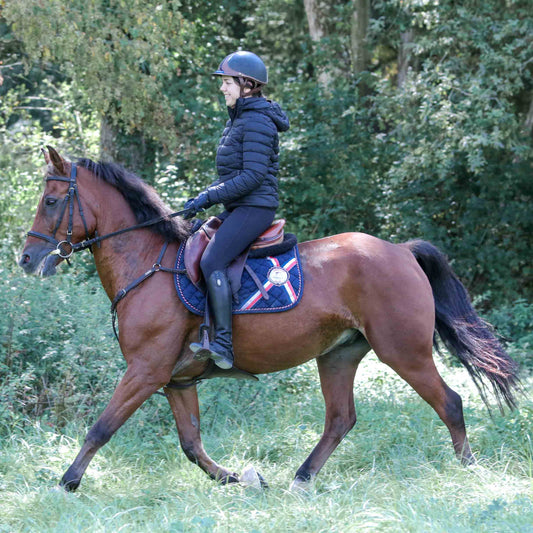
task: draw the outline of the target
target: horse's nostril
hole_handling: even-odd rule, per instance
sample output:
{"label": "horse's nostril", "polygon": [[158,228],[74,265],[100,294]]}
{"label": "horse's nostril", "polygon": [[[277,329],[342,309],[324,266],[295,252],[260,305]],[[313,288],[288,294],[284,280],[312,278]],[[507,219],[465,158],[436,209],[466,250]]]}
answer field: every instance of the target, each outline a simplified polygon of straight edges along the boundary
{"label": "horse's nostril", "polygon": [[23,254],[21,260],[21,264],[28,264],[26,263],[30,262],[30,256],[27,254]]}

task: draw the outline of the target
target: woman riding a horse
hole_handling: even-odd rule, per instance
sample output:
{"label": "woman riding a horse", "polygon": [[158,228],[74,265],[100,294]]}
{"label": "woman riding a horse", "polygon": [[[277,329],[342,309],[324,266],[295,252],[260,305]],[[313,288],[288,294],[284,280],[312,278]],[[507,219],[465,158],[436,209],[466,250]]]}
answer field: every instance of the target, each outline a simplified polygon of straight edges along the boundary
{"label": "woman riding a horse", "polygon": [[262,89],[268,82],[267,70],[262,60],[252,52],[240,51],[228,55],[213,74],[222,78],[220,89],[224,95],[229,117],[219,143],[216,158],[218,179],[195,198],[189,200],[185,205],[187,212],[184,218],[192,218],[197,212],[216,204],[223,204],[225,211],[218,216],[222,224],[204,252],[200,265],[207,288],[209,307],[214,320],[215,336],[208,349],[197,343],[192,343],[191,348],[197,359],[211,358],[219,368],[227,369],[233,367],[232,328],[232,293],[226,272],[227,267],[238,256],[261,234],[272,224],[278,204],[278,186],[277,181],[279,144],[278,133],[289,129],[289,120],[278,104],[263,97]]}

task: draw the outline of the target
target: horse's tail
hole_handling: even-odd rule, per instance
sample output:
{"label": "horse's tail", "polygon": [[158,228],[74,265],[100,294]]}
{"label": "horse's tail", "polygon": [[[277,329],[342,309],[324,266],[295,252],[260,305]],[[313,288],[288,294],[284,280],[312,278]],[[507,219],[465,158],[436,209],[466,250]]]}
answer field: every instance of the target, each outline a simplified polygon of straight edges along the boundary
{"label": "horse's tail", "polygon": [[[438,248],[426,241],[415,240],[406,243],[429,280],[433,293],[435,304],[435,327],[446,348],[461,361],[471,376],[484,402],[490,410],[485,392],[487,381],[491,385],[499,407],[503,411],[503,401],[512,409],[517,406],[515,391],[521,390],[518,374],[518,365],[506,352],[491,330],[491,326],[479,317],[470,302],[466,289],[454,273],[446,257]],[[436,334],[434,336],[434,346],[439,351]]]}

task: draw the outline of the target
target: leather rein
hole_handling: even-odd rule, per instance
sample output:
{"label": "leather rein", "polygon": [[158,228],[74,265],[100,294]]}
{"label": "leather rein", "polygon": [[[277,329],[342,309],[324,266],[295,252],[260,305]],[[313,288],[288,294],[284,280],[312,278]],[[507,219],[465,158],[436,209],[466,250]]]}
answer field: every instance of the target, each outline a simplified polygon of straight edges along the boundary
{"label": "leather rein", "polygon": [[[109,238],[120,235],[127,232],[151,226],[171,218],[185,214],[188,210],[183,210],[146,221],[142,223],[119,230],[100,236],[96,232],[94,237],[90,238],[80,197],[77,184],[77,165],[72,162],[70,178],[61,176],[48,176],[45,181],[59,181],[69,183],[69,189],[63,201],[60,215],[51,236],[31,230],[27,232],[27,236],[31,236],[39,238],[55,245],[57,248],[50,253],[68,260],[74,253],[88,248],[92,251],[92,246],[95,245],[99,246],[100,242]],[[76,200],[80,215],[85,230],[86,240],[76,243],[72,243],[72,237],[74,210],[74,204]],[[68,205],[69,211],[69,216],[66,239],[59,241],[55,236],[62,222]],[[68,247],[68,250],[63,250],[64,245]]]}
{"label": "leather rein", "polygon": [[[188,210],[183,210],[166,215],[132,226],[100,236],[95,232],[94,238],[90,237],[77,185],[77,165],[72,162],[70,178],[61,176],[48,176],[45,181],[59,181],[69,183],[69,188],[62,204],[60,215],[56,223],[51,236],[31,230],[27,232],[27,236],[35,237],[47,241],[57,247],[48,254],[57,255],[69,263],[69,259],[75,252],[89,248],[92,254],[92,245],[99,246],[101,241],[120,235],[127,232],[151,226],[168,219],[185,214]],[[151,268],[124,288],[119,291],[113,300],[111,308],[113,328],[118,341],[118,335],[116,327],[116,306],[129,292],[155,273],[160,271],[178,274],[185,274],[185,270],[168,268],[160,265],[169,243],[165,242],[156,262]],[[85,231],[86,240],[76,243],[72,243],[72,238],[75,201],[77,204]],[[66,238],[60,241],[55,237],[67,210],[67,206],[69,215]]]}

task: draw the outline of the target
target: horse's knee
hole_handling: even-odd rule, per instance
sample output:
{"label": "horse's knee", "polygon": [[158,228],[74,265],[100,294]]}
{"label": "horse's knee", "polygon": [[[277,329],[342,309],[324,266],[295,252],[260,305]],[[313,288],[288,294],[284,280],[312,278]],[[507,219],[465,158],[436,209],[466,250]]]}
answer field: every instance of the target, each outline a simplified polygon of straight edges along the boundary
{"label": "horse's knee", "polygon": [[333,437],[336,441],[340,442],[346,435],[355,425],[357,420],[355,410],[354,410],[347,414],[338,414],[330,418],[327,425],[326,430],[328,436]]}

